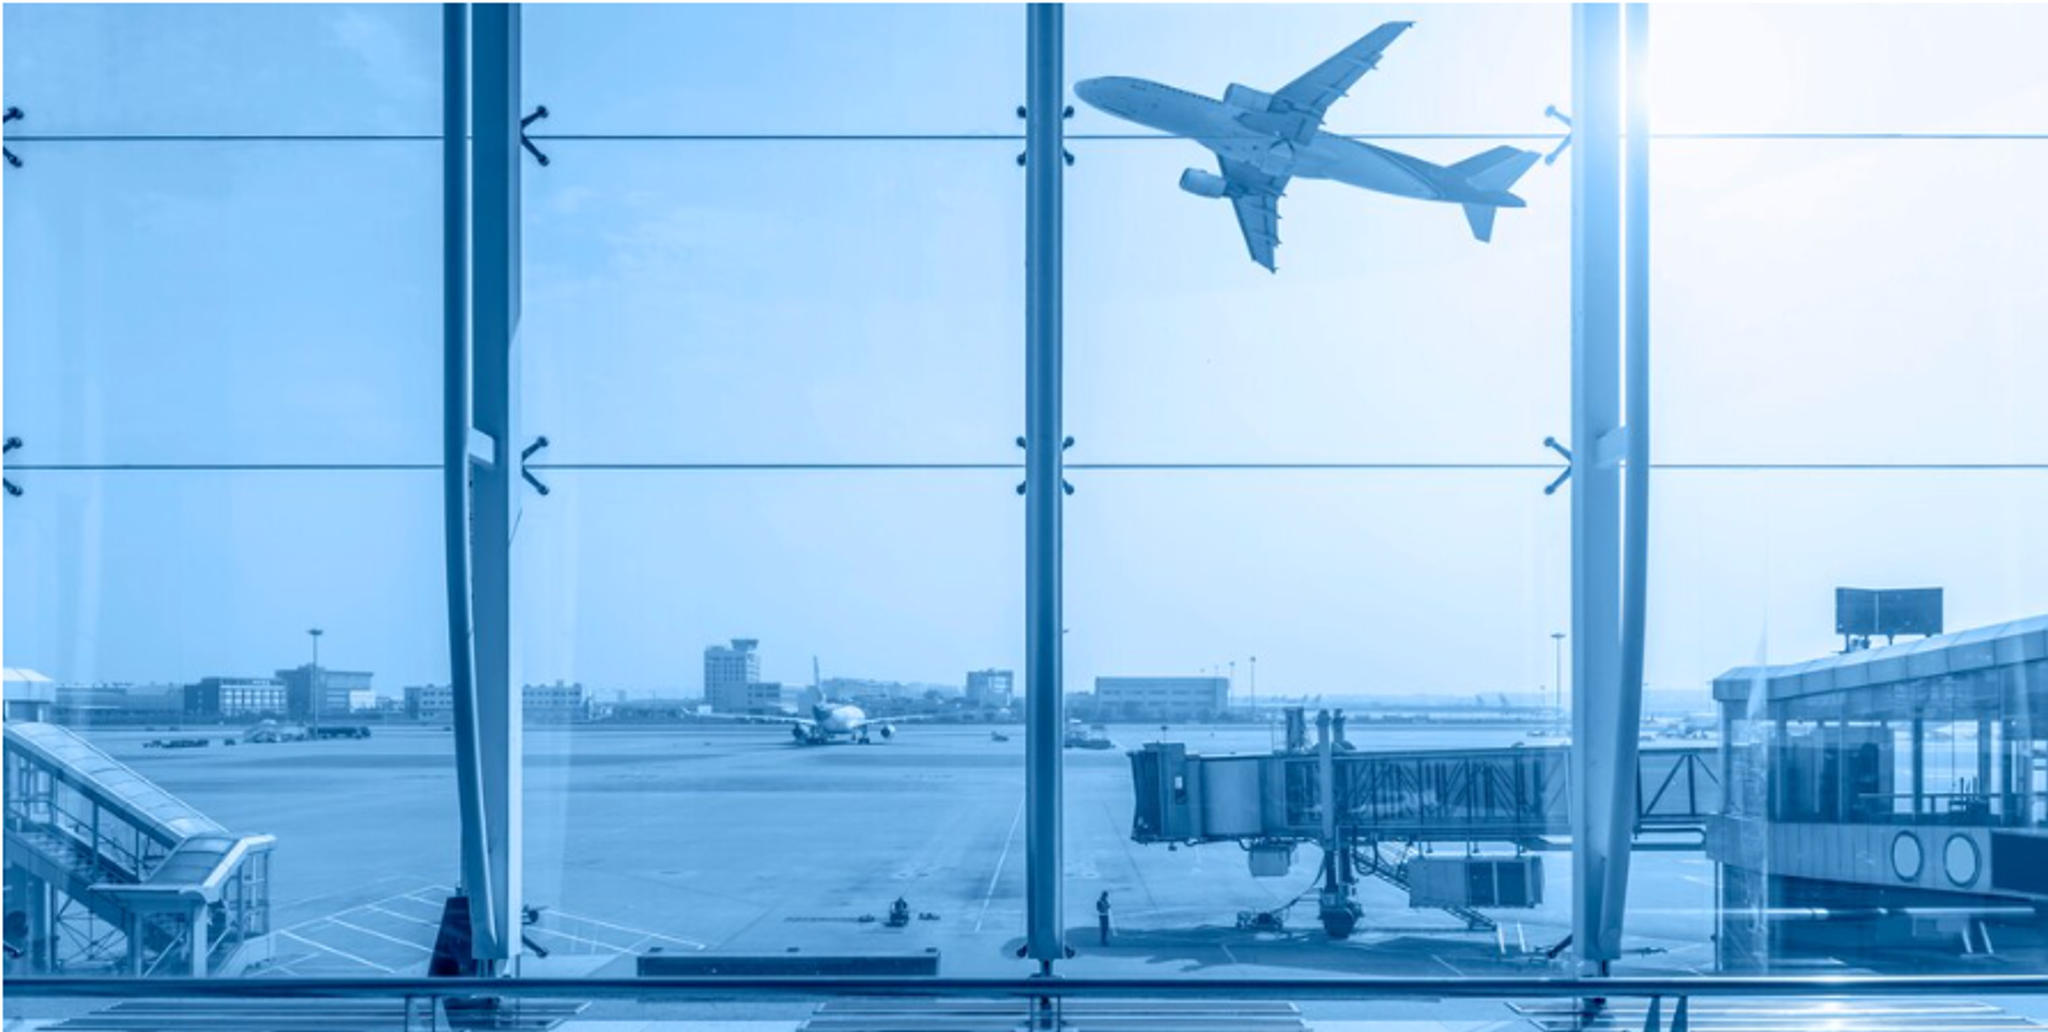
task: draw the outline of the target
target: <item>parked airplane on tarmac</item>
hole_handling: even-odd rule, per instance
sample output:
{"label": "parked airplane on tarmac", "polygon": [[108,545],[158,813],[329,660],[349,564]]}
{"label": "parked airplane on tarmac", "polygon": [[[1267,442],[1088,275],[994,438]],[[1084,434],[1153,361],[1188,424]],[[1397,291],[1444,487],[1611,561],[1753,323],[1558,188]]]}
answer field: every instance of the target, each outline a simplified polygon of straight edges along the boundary
{"label": "parked airplane on tarmac", "polygon": [[1121,118],[1193,140],[1217,154],[1221,175],[1190,167],[1180,177],[1180,188],[1202,197],[1230,199],[1253,261],[1276,272],[1274,253],[1279,243],[1277,202],[1291,178],[1328,179],[1395,196],[1461,204],[1475,238],[1490,241],[1496,211],[1502,207],[1526,207],[1524,200],[1507,191],[1539,158],[1537,153],[1503,145],[1447,167],[1322,130],[1323,114],[1367,72],[1376,67],[1385,48],[1414,23],[1387,22],[1284,87],[1270,94],[1233,82],[1220,101],[1143,79],[1114,76],[1076,82],[1074,92],[1090,105]]}

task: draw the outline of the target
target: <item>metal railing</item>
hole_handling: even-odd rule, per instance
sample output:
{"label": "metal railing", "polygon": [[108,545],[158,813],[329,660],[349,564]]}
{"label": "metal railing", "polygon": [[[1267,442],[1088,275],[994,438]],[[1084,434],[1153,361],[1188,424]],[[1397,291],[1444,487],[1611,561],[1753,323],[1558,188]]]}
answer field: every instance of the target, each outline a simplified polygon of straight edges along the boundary
{"label": "metal railing", "polygon": [[554,978],[200,978],[142,981],[131,978],[9,978],[5,990],[20,998],[137,997],[203,999],[457,998],[462,997],[604,999],[667,1002],[874,997],[910,998],[1123,999],[1205,998],[1358,1001],[1392,1000],[1627,999],[1710,997],[1780,998],[1961,995],[1974,997],[2048,995],[2048,974],[1962,975],[1716,976],[1571,978],[1464,977],[1260,978],[1085,978],[1053,977],[981,978],[830,977]]}

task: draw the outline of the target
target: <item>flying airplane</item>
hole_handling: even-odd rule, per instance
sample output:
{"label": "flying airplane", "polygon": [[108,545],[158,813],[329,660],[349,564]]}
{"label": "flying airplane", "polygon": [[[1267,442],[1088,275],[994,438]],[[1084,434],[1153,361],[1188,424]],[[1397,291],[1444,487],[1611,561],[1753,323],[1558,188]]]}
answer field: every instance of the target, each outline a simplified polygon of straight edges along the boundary
{"label": "flying airplane", "polygon": [[1076,82],[1074,92],[1084,101],[1108,114],[1196,141],[1217,155],[1221,175],[1190,167],[1180,177],[1180,188],[1199,197],[1230,199],[1253,261],[1274,272],[1279,200],[1291,178],[1328,179],[1396,196],[1460,204],[1476,239],[1490,241],[1496,210],[1527,205],[1508,190],[1541,155],[1503,145],[1447,167],[1322,130],[1326,110],[1379,62],[1383,50],[1414,23],[1387,22],[1272,94],[1231,83],[1220,101],[1147,80],[1117,75]]}

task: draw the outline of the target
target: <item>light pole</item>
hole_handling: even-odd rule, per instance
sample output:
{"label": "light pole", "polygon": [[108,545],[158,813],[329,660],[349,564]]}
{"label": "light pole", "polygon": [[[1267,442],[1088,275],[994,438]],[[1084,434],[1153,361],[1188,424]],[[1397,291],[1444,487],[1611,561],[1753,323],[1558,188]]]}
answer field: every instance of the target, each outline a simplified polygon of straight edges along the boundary
{"label": "light pole", "polygon": [[1250,700],[1250,707],[1254,721],[1258,723],[1259,717],[1256,690],[1256,655],[1249,657],[1250,667],[1249,682]]}
{"label": "light pole", "polygon": [[1553,687],[1555,699],[1554,710],[1561,727],[1564,721],[1564,708],[1562,702],[1562,644],[1566,636],[1563,631],[1553,631],[1550,636],[1554,642],[1555,664]]}
{"label": "light pole", "polygon": [[321,628],[310,628],[307,632],[312,642],[312,669],[318,669],[318,653],[320,637],[325,633]]}

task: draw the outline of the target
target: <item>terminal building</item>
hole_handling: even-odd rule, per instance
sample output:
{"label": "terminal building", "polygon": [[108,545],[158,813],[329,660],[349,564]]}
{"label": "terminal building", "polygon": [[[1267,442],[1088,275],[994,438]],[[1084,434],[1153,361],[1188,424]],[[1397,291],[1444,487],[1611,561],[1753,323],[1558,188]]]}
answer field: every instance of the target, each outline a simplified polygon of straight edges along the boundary
{"label": "terminal building", "polygon": [[247,717],[280,717],[288,713],[287,690],[283,681],[274,678],[216,677],[206,677],[184,689],[184,714],[190,719],[233,719]]}
{"label": "terminal building", "polygon": [[[527,684],[522,687],[523,716],[530,722],[566,722],[587,719],[591,712],[590,696],[580,682],[572,683],[558,680],[551,684]],[[445,721],[453,718],[453,692],[449,685],[412,685],[404,688],[403,713],[410,719],[429,721]]]}
{"label": "terminal building", "polygon": [[1197,721],[1214,719],[1227,711],[1230,682],[1227,677],[1098,677],[1095,682],[1096,712],[1099,718],[1121,720]]}
{"label": "terminal building", "polygon": [[1940,944],[1966,954],[2048,939],[2040,910],[2048,899],[2048,615],[1791,665],[1733,668],[1712,683],[1722,726],[1725,811],[1707,825],[1706,855],[1722,867],[1718,950],[1724,968],[1752,968],[1765,958]]}
{"label": "terminal building", "polygon": [[294,720],[309,720],[345,716],[356,710],[356,703],[366,698],[374,699],[371,672],[334,670],[309,664],[277,671],[276,676],[286,687],[287,713]]}
{"label": "terminal building", "polygon": [[982,709],[999,710],[1011,708],[1015,700],[1013,671],[1006,670],[987,669],[967,672],[963,698],[968,706]]}

